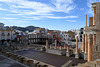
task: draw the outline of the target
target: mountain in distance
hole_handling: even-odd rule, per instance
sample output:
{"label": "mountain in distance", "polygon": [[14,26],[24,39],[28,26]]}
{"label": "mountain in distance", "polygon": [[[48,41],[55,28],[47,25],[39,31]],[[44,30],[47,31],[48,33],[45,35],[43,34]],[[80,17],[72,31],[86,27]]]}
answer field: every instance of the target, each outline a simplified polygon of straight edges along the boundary
{"label": "mountain in distance", "polygon": [[29,31],[31,31],[29,32],[36,30],[34,29],[39,28],[41,27],[30,26],[26,26],[28,27],[24,27]]}
{"label": "mountain in distance", "polygon": [[31,26],[23,27],[13,26],[10,28],[14,29],[19,30],[24,32],[27,31],[31,32],[35,30],[37,28],[41,28],[39,27]]}
{"label": "mountain in distance", "polygon": [[[15,26],[11,26],[12,29],[19,30],[24,32],[27,31],[31,32],[38,28],[42,28],[40,27],[33,26],[21,27]],[[61,30],[49,30],[48,28],[48,32],[59,31]]]}

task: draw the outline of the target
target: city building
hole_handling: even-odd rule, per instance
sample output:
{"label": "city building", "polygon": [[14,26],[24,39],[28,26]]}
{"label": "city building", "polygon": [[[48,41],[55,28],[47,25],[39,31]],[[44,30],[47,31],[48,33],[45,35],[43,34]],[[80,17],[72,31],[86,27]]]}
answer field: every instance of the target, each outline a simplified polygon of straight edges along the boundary
{"label": "city building", "polygon": [[28,44],[29,42],[28,41],[28,37],[30,37],[26,34],[22,33],[20,34],[18,34],[17,37],[17,42],[21,44]]}
{"label": "city building", "polygon": [[14,32],[13,31],[11,28],[5,28],[3,23],[0,23],[0,40],[1,42],[0,43],[3,44],[5,43],[3,42],[7,42],[12,41],[12,37]]}
{"label": "city building", "polygon": [[69,34],[69,40],[75,40],[75,32],[69,31],[65,33]]}
{"label": "city building", "polygon": [[52,35],[44,33],[31,33],[27,35],[29,35],[29,43],[32,44],[45,44],[47,39],[49,43],[52,43]]}
{"label": "city building", "polygon": [[39,33],[48,33],[48,29],[42,28],[37,28],[32,32]]}
{"label": "city building", "polygon": [[17,42],[21,44],[22,42],[22,35],[17,35]]}
{"label": "city building", "polygon": [[60,33],[61,37],[61,42],[63,42],[67,44],[68,44],[69,40],[69,34],[66,33],[68,32],[62,32]]}
{"label": "city building", "polygon": [[61,32],[57,30],[53,30],[55,31],[49,32],[50,34],[51,36],[52,34],[53,40],[52,42],[55,43],[55,40],[57,40],[57,44],[60,44],[61,42],[61,35],[60,34]]}

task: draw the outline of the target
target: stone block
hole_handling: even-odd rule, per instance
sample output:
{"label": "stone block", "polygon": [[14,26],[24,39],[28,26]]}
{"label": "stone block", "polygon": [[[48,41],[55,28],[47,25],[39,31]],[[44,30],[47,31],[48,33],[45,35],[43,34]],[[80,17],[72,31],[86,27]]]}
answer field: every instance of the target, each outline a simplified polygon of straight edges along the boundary
{"label": "stone block", "polygon": [[87,55],[88,54],[84,53],[84,60],[87,60]]}
{"label": "stone block", "polygon": [[100,67],[100,59],[97,59],[96,62],[96,67]]}
{"label": "stone block", "polygon": [[61,53],[62,56],[66,56],[66,50],[62,50]]}
{"label": "stone block", "polygon": [[75,53],[75,58],[79,58],[79,54],[77,53]]}
{"label": "stone block", "polygon": [[67,53],[66,51],[66,56],[69,57],[70,56],[68,51]]}
{"label": "stone block", "polygon": [[[24,59],[23,63],[26,65],[31,66],[32,66],[32,65],[34,61],[30,59]],[[33,65],[33,67],[34,67],[34,66]]]}
{"label": "stone block", "polygon": [[19,60],[19,62],[23,63],[25,59],[25,57],[20,57]]}
{"label": "stone block", "polygon": [[14,53],[13,58],[15,61],[18,55],[16,54],[15,55]]}
{"label": "stone block", "polygon": [[17,61],[20,61],[21,56],[19,54],[16,58]]}
{"label": "stone block", "polygon": [[41,62],[34,62],[33,65],[33,67],[37,67],[37,65]]}
{"label": "stone block", "polygon": [[62,46],[61,47],[60,45],[59,50],[62,50]]}
{"label": "stone block", "polygon": [[42,64],[41,61],[38,65],[37,63],[37,67],[48,67],[48,65]]}

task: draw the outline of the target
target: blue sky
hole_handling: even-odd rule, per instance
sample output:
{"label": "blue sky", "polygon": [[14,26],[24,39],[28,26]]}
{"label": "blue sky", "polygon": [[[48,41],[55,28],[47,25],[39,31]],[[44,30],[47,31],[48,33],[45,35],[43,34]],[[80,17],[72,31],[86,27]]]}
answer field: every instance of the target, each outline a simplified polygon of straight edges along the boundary
{"label": "blue sky", "polygon": [[31,25],[36,26],[37,26],[41,27],[55,30],[59,30],[66,31],[72,29],[78,29],[82,27],[84,27],[85,23],[85,16],[87,13],[88,17],[94,16],[93,15],[93,13],[91,7],[91,3],[98,2],[100,2],[100,0],[0,0],[0,22],[4,23],[7,26],[19,26],[23,27]]}

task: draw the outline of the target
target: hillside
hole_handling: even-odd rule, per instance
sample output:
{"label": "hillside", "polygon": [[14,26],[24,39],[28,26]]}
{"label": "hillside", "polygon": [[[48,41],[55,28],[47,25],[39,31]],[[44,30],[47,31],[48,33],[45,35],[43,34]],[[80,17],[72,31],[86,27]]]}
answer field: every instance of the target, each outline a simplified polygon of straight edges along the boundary
{"label": "hillside", "polygon": [[39,27],[32,26],[22,27],[13,26],[10,28],[14,29],[19,30],[24,32],[27,31],[31,32],[35,30],[37,28],[41,28]]}

